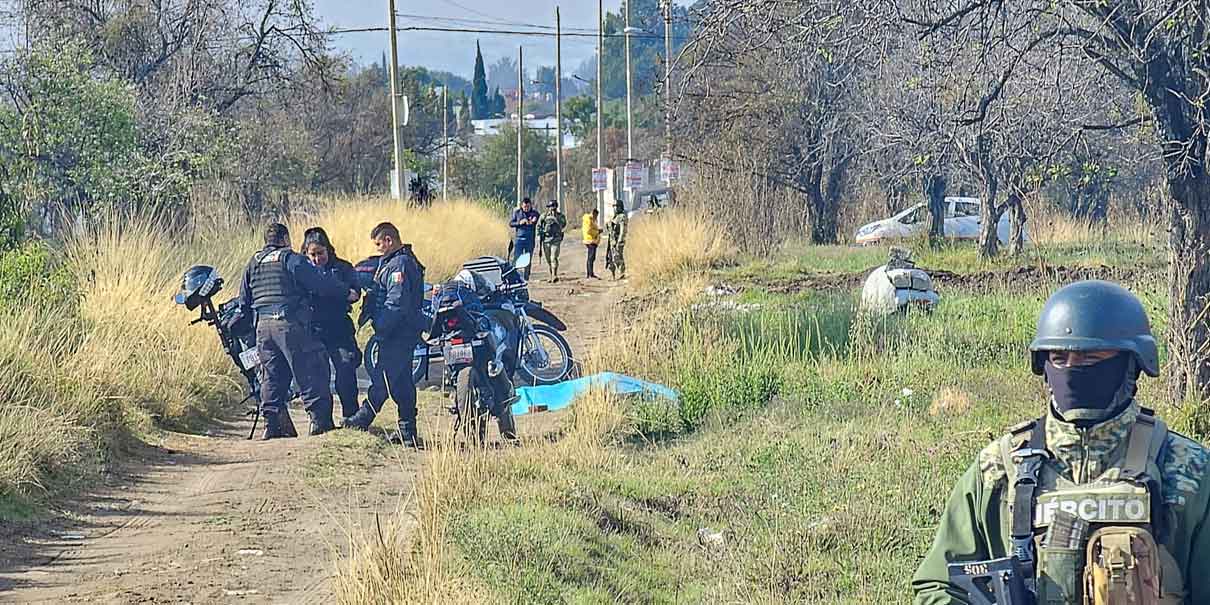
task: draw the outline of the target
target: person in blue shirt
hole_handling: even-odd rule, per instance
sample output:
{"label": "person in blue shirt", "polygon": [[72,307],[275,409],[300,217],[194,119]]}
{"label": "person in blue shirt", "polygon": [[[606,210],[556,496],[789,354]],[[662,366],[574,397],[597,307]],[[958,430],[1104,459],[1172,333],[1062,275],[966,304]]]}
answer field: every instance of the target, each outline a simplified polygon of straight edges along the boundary
{"label": "person in blue shirt", "polygon": [[[521,255],[527,253],[532,254],[535,246],[537,225],[539,221],[540,215],[533,207],[531,199],[527,197],[522,200],[519,208],[514,210],[510,219],[510,227],[514,229],[514,235],[511,260],[514,264]],[[530,267],[523,270],[524,277],[528,280],[530,275]]]}
{"label": "person in blue shirt", "polygon": [[259,360],[262,414],[265,419],[265,440],[291,436],[283,432],[282,415],[288,415],[288,401],[292,379],[299,385],[300,394],[311,420],[310,435],[319,435],[334,428],[328,366],[322,343],[315,336],[312,330],[311,299],[331,299],[350,296],[354,293],[338,280],[320,272],[304,257],[292,251],[289,232],[285,224],[271,223],[265,230],[265,247],[251,258],[242,278],[239,301],[241,309],[254,319]]}

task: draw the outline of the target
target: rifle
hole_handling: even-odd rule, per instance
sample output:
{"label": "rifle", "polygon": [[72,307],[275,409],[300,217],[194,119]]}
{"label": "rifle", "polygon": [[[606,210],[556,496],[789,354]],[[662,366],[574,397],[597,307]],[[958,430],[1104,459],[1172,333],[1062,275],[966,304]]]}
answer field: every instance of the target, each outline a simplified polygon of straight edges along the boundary
{"label": "rifle", "polygon": [[996,559],[962,563],[952,563],[947,566],[950,581],[966,592],[972,605],[1035,605],[1036,601],[1034,595],[1026,586],[1021,562],[1015,555]]}

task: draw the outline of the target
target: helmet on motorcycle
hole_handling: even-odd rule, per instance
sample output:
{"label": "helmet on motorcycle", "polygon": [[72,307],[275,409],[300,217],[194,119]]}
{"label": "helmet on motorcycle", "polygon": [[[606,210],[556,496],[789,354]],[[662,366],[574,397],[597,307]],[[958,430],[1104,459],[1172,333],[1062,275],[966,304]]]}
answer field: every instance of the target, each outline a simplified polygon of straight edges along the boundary
{"label": "helmet on motorcycle", "polygon": [[468,269],[462,269],[456,275],[453,281],[457,282],[481,297],[491,293],[494,289],[493,285],[489,282],[487,278],[478,272]]}
{"label": "helmet on motorcycle", "polygon": [[220,291],[223,283],[217,272],[212,266],[198,265],[190,268],[183,274],[181,290],[175,295],[174,300],[177,304],[186,306],[190,310],[197,308],[204,301]]}

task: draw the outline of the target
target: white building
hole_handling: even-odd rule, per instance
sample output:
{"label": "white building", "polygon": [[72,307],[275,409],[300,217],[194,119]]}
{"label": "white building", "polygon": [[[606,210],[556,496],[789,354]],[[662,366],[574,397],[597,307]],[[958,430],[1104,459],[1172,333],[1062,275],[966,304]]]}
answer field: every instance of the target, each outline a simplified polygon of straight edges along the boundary
{"label": "white building", "polygon": [[[557,132],[557,121],[555,117],[536,118],[531,114],[527,114],[525,121],[526,127],[535,133],[543,135],[553,142]],[[499,135],[501,126],[507,122],[516,122],[515,114],[511,119],[498,118],[477,120],[471,120],[475,136],[484,138]],[[571,133],[565,132],[563,136],[563,145],[565,149],[577,147],[580,143]]]}

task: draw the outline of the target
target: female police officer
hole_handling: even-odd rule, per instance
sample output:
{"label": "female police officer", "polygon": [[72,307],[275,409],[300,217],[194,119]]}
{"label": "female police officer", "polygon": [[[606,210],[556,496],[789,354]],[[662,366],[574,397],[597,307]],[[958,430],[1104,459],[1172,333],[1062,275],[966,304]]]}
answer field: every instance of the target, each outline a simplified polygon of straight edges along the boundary
{"label": "female police officer", "polygon": [[318,339],[322,342],[335,372],[335,389],[342,407],[342,418],[352,416],[359,408],[356,372],[362,361],[362,355],[355,338],[355,328],[351,318],[352,304],[358,300],[360,291],[353,265],[337,256],[336,251],[325,231],[319,227],[313,227],[305,232],[302,252],[320,272],[341,282],[350,291],[344,296],[333,298],[316,298],[312,300],[313,314],[312,326]]}

